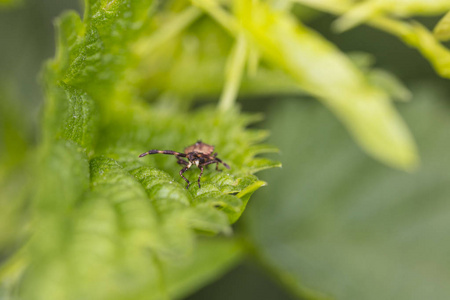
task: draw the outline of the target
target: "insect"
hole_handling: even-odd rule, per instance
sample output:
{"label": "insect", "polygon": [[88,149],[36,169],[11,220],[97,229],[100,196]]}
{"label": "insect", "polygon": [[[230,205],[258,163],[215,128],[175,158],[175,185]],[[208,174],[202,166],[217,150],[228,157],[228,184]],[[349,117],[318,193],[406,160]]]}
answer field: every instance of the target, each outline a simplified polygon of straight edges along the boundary
{"label": "insect", "polygon": [[[161,154],[174,155],[178,159],[177,163],[185,166],[180,170],[179,174],[187,183],[186,189],[188,189],[190,185],[190,181],[182,175],[187,171],[192,165],[196,165],[200,170],[200,174],[198,180],[198,184],[199,188],[201,187],[200,182],[205,166],[216,163],[216,171],[222,171],[218,169],[219,163],[223,164],[226,168],[230,169],[230,166],[217,157],[217,153],[212,154],[215,147],[204,143],[199,140],[194,144],[185,148],[183,153],[178,152],[170,150],[150,150],[138,156],[143,157],[150,154]],[[187,162],[185,158],[188,160]]]}

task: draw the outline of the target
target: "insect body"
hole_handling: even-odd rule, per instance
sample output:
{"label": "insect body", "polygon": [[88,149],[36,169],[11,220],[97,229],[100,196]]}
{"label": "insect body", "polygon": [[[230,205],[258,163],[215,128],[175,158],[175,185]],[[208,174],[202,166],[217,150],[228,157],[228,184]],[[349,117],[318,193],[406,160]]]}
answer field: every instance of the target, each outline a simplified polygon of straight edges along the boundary
{"label": "insect body", "polygon": [[192,145],[185,148],[183,153],[178,152],[170,150],[150,150],[138,156],[141,157],[151,154],[161,154],[174,155],[177,159],[177,163],[186,166],[178,172],[182,178],[187,182],[186,188],[188,189],[190,185],[189,180],[183,176],[183,173],[189,169],[193,165],[197,166],[200,170],[200,174],[198,180],[198,185],[200,189],[200,180],[205,166],[216,163],[216,171],[222,171],[218,169],[219,163],[222,163],[226,168],[230,169],[229,165],[222,161],[221,159],[217,158],[217,153],[213,154],[214,146],[206,144],[198,140],[196,143]]}

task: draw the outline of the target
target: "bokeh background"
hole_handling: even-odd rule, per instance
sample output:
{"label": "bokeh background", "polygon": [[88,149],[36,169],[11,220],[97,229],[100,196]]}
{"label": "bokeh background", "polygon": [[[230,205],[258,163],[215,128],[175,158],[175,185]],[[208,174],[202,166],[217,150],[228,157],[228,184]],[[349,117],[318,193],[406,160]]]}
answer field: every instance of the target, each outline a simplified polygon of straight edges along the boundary
{"label": "bokeh background", "polygon": [[[300,294],[319,298],[324,296],[299,287],[298,281],[311,288],[340,295],[349,295],[348,299],[384,299],[398,289],[398,299],[448,299],[450,295],[450,174],[450,116],[450,86],[448,81],[439,77],[424,58],[392,36],[365,26],[340,34],[330,31],[330,24],[334,19],[331,15],[315,13],[307,24],[319,32],[345,52],[368,52],[376,67],[389,71],[402,81],[412,92],[412,100],[407,103],[397,103],[397,107],[415,135],[421,156],[421,167],[411,173],[391,169],[370,158],[360,150],[340,123],[318,102],[301,95],[271,95],[263,97],[240,97],[239,102],[244,111],[263,112],[266,119],[255,126],[271,130],[269,142],[280,148],[280,152],[272,157],[283,162],[283,168],[262,172],[259,176],[270,184],[253,195],[243,218],[235,225],[235,234],[249,244],[249,256],[242,263],[213,283],[192,295],[187,299],[298,299]],[[0,117],[9,120],[17,129],[12,135],[2,128],[0,139],[2,155],[9,152],[8,165],[20,160],[21,153],[36,146],[39,140],[40,114],[44,99],[39,73],[45,60],[54,56],[55,44],[54,19],[65,10],[72,9],[82,13],[82,4],[75,0],[25,0],[21,5],[0,9]],[[23,149],[8,149],[8,137],[23,140]],[[438,18],[420,18],[421,22],[431,28],[437,23]],[[360,295],[372,295],[365,298]]]}

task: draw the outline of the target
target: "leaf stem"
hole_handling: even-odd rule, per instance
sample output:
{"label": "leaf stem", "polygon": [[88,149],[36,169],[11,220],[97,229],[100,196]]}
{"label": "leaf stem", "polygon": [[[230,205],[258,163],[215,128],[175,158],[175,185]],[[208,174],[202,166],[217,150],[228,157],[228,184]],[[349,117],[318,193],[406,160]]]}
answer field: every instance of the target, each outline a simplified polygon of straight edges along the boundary
{"label": "leaf stem", "polygon": [[250,77],[255,77],[258,71],[259,64],[260,58],[260,54],[258,50],[254,47],[251,47],[248,52],[247,75]]}
{"label": "leaf stem", "polygon": [[240,27],[235,18],[219,6],[216,1],[206,0],[191,0],[192,4],[197,6],[206,12],[217,22],[225,29],[233,35],[237,36],[240,31]]}
{"label": "leaf stem", "polygon": [[155,48],[163,44],[173,38],[186,28],[201,16],[202,12],[199,8],[192,6],[184,11],[178,14],[151,35],[146,38],[140,40],[136,45],[136,54],[140,56],[145,56]]}
{"label": "leaf stem", "polygon": [[218,107],[220,111],[226,111],[231,109],[237,97],[238,92],[243,73],[245,67],[245,63],[247,55],[247,42],[245,37],[242,32],[238,37],[229,57],[228,66],[226,74],[225,84],[220,98]]}
{"label": "leaf stem", "polygon": [[[411,32],[411,26],[400,21],[395,20],[391,18],[381,16],[367,20],[367,23],[372,26],[381,30],[383,30],[392,34],[400,36],[404,36]],[[351,7],[351,5],[345,5],[343,4],[335,5],[324,3],[317,3],[312,0],[292,0],[295,2],[301,3],[308,6],[330,13],[337,15],[345,14]]]}

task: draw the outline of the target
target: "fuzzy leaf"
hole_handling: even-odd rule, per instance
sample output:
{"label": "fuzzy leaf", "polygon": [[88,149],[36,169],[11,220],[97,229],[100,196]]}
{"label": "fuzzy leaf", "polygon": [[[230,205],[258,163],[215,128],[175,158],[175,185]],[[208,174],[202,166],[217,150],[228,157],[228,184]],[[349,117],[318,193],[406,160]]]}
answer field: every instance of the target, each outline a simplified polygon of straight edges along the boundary
{"label": "fuzzy leaf", "polygon": [[[230,225],[240,217],[252,193],[263,185],[253,173],[279,164],[267,159],[255,158],[257,154],[273,151],[269,146],[257,146],[267,135],[266,131],[245,129],[259,116],[241,114],[237,107],[221,113],[211,106],[189,111],[179,102],[165,99],[148,104],[137,92],[137,83],[132,79],[140,73],[137,67],[142,59],[134,50],[138,41],[151,31],[151,12],[154,8],[152,1],[140,0],[87,1],[83,21],[76,13],[68,12],[58,20],[59,38],[56,58],[47,64],[44,71],[47,99],[44,112],[43,141],[38,150],[38,176],[31,200],[30,241],[17,255],[21,268],[0,269],[2,279],[7,278],[21,299],[161,299],[173,294],[181,296],[209,280],[208,276],[217,276],[240,258],[241,248],[231,239],[197,244],[197,235],[232,234]],[[156,155],[140,158],[139,154],[151,149],[170,149],[181,151],[199,139],[215,146],[220,158],[232,167],[221,172],[206,169],[198,187],[199,170],[192,167],[185,175],[193,184],[186,190],[184,181],[179,175],[180,168],[175,157]],[[174,280],[187,273],[191,274],[181,282]]]}

